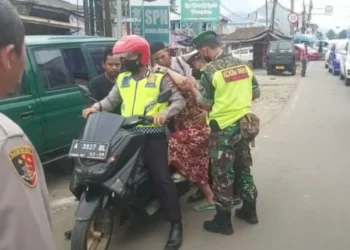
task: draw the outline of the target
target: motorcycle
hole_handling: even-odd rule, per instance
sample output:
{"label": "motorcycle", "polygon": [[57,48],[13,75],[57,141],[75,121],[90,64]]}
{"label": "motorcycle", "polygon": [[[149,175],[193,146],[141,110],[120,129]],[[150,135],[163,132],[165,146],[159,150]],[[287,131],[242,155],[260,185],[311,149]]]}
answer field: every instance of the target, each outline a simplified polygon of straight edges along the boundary
{"label": "motorcycle", "polygon": [[[68,156],[76,159],[75,173],[71,185],[71,191],[79,199],[79,204],[75,213],[75,225],[71,232],[71,250],[104,250],[108,248],[112,236],[121,236],[130,226],[139,221],[153,215],[159,210],[160,206],[156,196],[156,190],[148,169],[142,162],[142,152],[144,137],[143,133],[129,131],[139,125],[147,125],[152,124],[154,118],[145,116],[147,109],[155,105],[168,102],[171,95],[171,90],[160,93],[157,99],[147,105],[143,116],[124,117],[116,114],[105,112],[100,112],[92,114],[88,117],[81,140],[73,140]],[[186,194],[190,189],[190,182],[171,169],[173,180],[180,196]],[[79,86],[82,93],[91,100],[91,96],[86,86]]]}

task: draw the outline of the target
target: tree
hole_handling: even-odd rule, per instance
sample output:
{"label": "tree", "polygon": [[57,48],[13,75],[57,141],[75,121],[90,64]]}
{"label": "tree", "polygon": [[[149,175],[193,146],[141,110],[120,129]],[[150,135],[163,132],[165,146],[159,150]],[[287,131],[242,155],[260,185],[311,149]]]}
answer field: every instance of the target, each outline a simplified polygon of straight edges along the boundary
{"label": "tree", "polygon": [[327,38],[330,39],[334,39],[338,36],[337,35],[334,31],[335,30],[331,29],[326,33]]}
{"label": "tree", "polygon": [[170,11],[174,13],[177,13],[178,7],[176,3],[176,0],[169,0],[170,4]]}
{"label": "tree", "polygon": [[347,37],[347,30],[342,30],[337,36],[338,39],[346,39]]}

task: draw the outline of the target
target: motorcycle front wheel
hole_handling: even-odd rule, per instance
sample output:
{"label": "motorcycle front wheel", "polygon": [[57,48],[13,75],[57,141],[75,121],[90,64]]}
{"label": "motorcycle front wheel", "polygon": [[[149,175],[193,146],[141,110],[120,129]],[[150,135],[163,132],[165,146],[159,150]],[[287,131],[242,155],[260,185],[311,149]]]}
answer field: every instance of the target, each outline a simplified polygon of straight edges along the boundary
{"label": "motorcycle front wheel", "polygon": [[104,209],[98,208],[90,220],[76,220],[74,227],[72,231],[71,240],[71,250],[107,250],[112,236],[113,226],[113,214],[111,209],[107,205]]}

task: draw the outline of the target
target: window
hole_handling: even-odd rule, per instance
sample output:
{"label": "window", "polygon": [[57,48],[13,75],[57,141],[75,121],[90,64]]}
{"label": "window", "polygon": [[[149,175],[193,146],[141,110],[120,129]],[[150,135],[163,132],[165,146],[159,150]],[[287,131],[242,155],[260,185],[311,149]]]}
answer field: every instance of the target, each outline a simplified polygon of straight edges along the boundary
{"label": "window", "polygon": [[84,57],[81,50],[77,48],[70,48],[68,49],[41,49],[34,51],[35,60],[36,60],[43,83],[44,89],[56,89],[72,87],[76,84],[80,84],[89,81],[89,77],[88,70]]}
{"label": "window", "polygon": [[272,42],[271,44],[270,42],[270,47],[269,52],[276,52],[277,50],[277,43],[276,42]]}
{"label": "window", "polygon": [[7,94],[6,96],[0,97],[0,101],[4,100],[18,97],[27,95],[27,92],[26,94],[24,86],[26,79],[26,78],[24,74],[23,74],[21,82],[19,85],[17,85],[16,89],[12,91],[13,92]]}
{"label": "window", "polygon": [[292,50],[292,44],[289,42],[285,42],[283,41],[279,43],[279,50]]}
{"label": "window", "polygon": [[240,52],[240,54],[248,54],[248,49],[242,49]]}
{"label": "window", "polygon": [[103,64],[104,54],[105,56],[106,51],[112,48],[112,46],[98,46],[94,47],[89,47],[88,50],[94,65],[98,75],[104,73]]}

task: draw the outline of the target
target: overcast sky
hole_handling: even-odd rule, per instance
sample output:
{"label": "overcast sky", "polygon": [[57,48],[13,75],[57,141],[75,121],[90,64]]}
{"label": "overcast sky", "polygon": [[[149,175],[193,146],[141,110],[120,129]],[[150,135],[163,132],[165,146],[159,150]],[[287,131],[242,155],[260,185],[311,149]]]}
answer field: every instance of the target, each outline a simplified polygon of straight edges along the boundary
{"label": "overcast sky", "polygon": [[[312,18],[312,22],[318,24],[322,30],[327,30],[331,28],[337,31],[343,29],[350,28],[350,0],[313,0],[314,6],[313,14]],[[244,12],[248,13],[252,11],[265,4],[265,0],[244,0],[244,5],[242,0],[221,0],[222,3],[229,8],[233,12]],[[324,8],[328,5],[333,5],[334,12],[332,16],[328,16],[324,15]],[[301,12],[303,0],[295,0],[295,11]],[[290,9],[290,0],[279,0],[280,3],[286,7]],[[76,5],[77,0],[65,0]],[[81,5],[83,0],[78,0]],[[308,4],[309,0],[305,0],[306,4]],[[335,29],[338,27],[338,30]]]}

